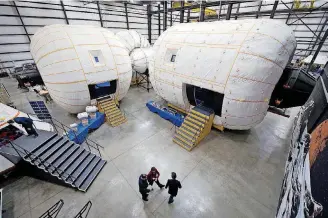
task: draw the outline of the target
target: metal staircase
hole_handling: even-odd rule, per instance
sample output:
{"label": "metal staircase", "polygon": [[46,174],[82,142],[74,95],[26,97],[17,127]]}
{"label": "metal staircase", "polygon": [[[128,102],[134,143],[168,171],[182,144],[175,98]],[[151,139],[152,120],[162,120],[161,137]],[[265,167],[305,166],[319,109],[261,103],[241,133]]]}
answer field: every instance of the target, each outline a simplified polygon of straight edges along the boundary
{"label": "metal staircase", "polygon": [[105,97],[98,98],[97,100],[99,111],[105,113],[107,122],[112,126],[114,126],[114,127],[126,122],[127,120],[125,116],[118,107],[114,99],[109,96],[105,96]]}
{"label": "metal staircase", "polygon": [[100,172],[106,163],[101,157],[87,150],[80,145],[76,144],[68,139],[66,136],[59,136],[57,133],[39,130],[38,131],[39,136],[36,138],[29,136],[23,136],[9,143],[11,145],[24,161],[42,170],[47,174],[81,191],[87,191],[87,190]]}
{"label": "metal staircase", "polygon": [[199,144],[200,141],[208,135],[211,130],[212,125],[214,117],[214,110],[201,106],[195,106],[189,113],[184,120],[182,124],[177,131],[173,139],[174,142],[189,151],[191,151],[195,146]]}

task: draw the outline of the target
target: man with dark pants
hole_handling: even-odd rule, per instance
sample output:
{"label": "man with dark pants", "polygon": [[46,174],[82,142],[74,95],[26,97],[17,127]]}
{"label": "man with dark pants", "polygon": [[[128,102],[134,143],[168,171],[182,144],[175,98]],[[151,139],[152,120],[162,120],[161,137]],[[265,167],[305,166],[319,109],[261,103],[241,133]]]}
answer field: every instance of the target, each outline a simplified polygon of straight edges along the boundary
{"label": "man with dark pants", "polygon": [[15,122],[18,124],[20,124],[24,127],[26,131],[29,136],[32,135],[34,135],[36,138],[38,135],[38,134],[34,128],[33,125],[33,120],[27,117],[17,117],[12,120],[7,121],[7,123],[12,124]]}
{"label": "man with dark pants", "polygon": [[[154,167],[152,167],[150,172],[149,172],[147,176],[147,181],[148,179],[149,185],[151,185],[152,186],[154,182],[155,180],[155,182],[159,187],[159,188],[163,189],[162,188],[165,186],[163,185],[159,182],[159,178],[160,174],[158,170]],[[153,190],[153,189],[154,188],[150,189]]]}
{"label": "man with dark pants", "polygon": [[177,173],[173,172],[171,174],[172,179],[168,179],[167,183],[165,187],[166,189],[169,188],[168,192],[170,195],[170,197],[168,203],[169,204],[173,203],[173,198],[177,196],[178,191],[179,187],[181,189],[182,187],[180,181],[176,180],[177,175],[175,174]]}
{"label": "man with dark pants", "polygon": [[147,175],[145,174],[141,174],[139,178],[139,192],[141,193],[142,197],[142,198],[144,201],[148,201],[148,194],[150,191],[151,190],[147,189],[148,185],[147,179]]}

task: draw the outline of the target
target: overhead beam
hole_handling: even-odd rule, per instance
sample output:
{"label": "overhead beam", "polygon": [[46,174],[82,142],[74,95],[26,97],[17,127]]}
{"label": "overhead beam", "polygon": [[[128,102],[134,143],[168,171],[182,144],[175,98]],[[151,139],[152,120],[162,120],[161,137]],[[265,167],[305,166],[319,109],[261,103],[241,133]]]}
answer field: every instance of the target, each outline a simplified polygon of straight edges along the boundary
{"label": "overhead beam", "polygon": [[273,19],[278,5],[279,1],[277,0],[274,2],[274,3],[272,11],[270,17],[270,19]]}
{"label": "overhead beam", "polygon": [[229,3],[227,12],[226,16],[226,20],[230,20],[231,16],[232,8],[233,4],[231,3]]}
{"label": "overhead beam", "polygon": [[149,3],[147,6],[147,13],[148,29],[148,40],[151,45],[151,28],[152,30],[151,25],[151,16],[152,18],[151,10],[151,6]]}
{"label": "overhead beam", "polygon": [[203,22],[205,18],[205,13],[206,3],[202,3],[204,4],[201,4],[200,9],[200,20],[199,18],[200,22]]}
{"label": "overhead beam", "polygon": [[300,18],[298,16],[295,12],[290,9],[287,4],[282,1],[281,1],[283,5],[284,3],[285,7],[289,9],[291,13],[292,13],[298,18],[299,18],[299,19],[308,29],[308,31],[309,29],[311,33],[312,31],[313,35],[316,35],[314,36],[318,37],[314,31]]}
{"label": "overhead beam", "polygon": [[[173,13],[171,10],[170,15],[170,26],[174,25],[173,24]],[[173,4],[171,0],[170,4],[170,8],[172,8]]]}
{"label": "overhead beam", "polygon": [[[227,4],[231,4],[229,3],[236,4],[240,2],[240,1],[207,1],[206,3],[206,7],[220,6],[220,4],[224,5]],[[200,8],[200,4],[195,4],[187,6],[184,6],[184,4],[180,4],[182,5],[179,7],[169,9],[168,11],[178,11],[192,9],[196,9]],[[161,11],[153,11],[152,14],[164,13],[163,12],[163,10],[159,10]],[[250,1],[246,0],[248,1],[241,1],[244,3],[249,2],[253,2],[255,1]],[[180,1],[183,2],[185,1]],[[205,2],[204,0],[203,2]]]}
{"label": "overhead beam", "polygon": [[127,7],[127,3],[125,2],[124,4],[125,12],[126,22],[127,28],[129,31],[129,20]]}
{"label": "overhead beam", "polygon": [[180,23],[183,23],[184,21],[184,12],[185,6],[184,5],[184,1],[181,1],[180,4],[181,4],[180,11]]}
{"label": "overhead beam", "polygon": [[289,10],[287,18],[285,23],[288,25],[289,17],[290,19],[291,11],[293,10],[294,6],[294,2],[293,2],[290,10]]}
{"label": "overhead beam", "polygon": [[69,22],[66,11],[65,7],[63,3],[63,1],[60,1],[61,6],[63,11],[66,23],[67,24],[69,24]]}
{"label": "overhead beam", "polygon": [[260,18],[259,17],[260,12],[262,5],[262,1],[259,1],[259,4],[258,9],[256,15],[256,19]]}
{"label": "overhead beam", "polygon": [[[160,36],[161,32],[161,15],[162,14],[158,13],[158,36]],[[158,4],[158,5],[157,8],[158,6],[158,11],[160,11],[160,4]]]}
{"label": "overhead beam", "polygon": [[28,37],[29,42],[31,42],[31,40],[26,28],[26,27],[21,16],[16,4],[14,0],[13,3],[13,4],[15,8],[19,18],[23,27],[27,37]]}
{"label": "overhead beam", "polygon": [[163,4],[164,11],[163,18],[163,30],[164,32],[167,28],[167,9],[168,11],[167,5],[167,1],[164,1]]}
{"label": "overhead beam", "polygon": [[[292,24],[305,17],[311,14],[313,13],[311,12],[318,11],[327,11],[327,8],[323,8],[323,5],[324,7],[327,3],[328,5],[328,2],[326,2],[324,3],[318,7],[313,9],[308,10],[310,9],[307,10],[310,12],[301,17],[297,19],[291,23],[289,24]],[[303,10],[301,9],[297,9],[297,11]]]}
{"label": "overhead beam", "polygon": [[190,21],[190,9],[188,9],[187,12],[187,23],[191,22]]}
{"label": "overhead beam", "polygon": [[312,58],[312,59],[308,67],[307,72],[309,71],[314,62],[322,47],[328,36],[328,28],[325,32],[324,36],[323,37],[319,43],[318,47]]}
{"label": "overhead beam", "polygon": [[99,1],[97,1],[97,6],[100,20],[101,26],[102,28],[103,26],[103,22],[100,8],[99,3]]}
{"label": "overhead beam", "polygon": [[238,3],[237,6],[236,13],[235,20],[237,20],[239,11],[240,9],[240,3]]}

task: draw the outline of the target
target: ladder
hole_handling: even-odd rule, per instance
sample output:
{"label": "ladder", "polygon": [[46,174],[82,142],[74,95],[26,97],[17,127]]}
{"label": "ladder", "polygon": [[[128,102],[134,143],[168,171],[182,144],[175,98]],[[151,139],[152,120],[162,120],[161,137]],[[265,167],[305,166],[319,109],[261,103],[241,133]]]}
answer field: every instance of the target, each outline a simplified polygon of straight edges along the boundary
{"label": "ladder", "polygon": [[215,115],[213,110],[202,106],[197,106],[191,109],[191,110],[184,120],[182,124],[177,131],[173,139],[173,143],[174,142],[189,151],[190,151],[199,144],[201,140],[207,136],[210,133],[213,122],[214,116]]}
{"label": "ladder", "polygon": [[114,99],[109,96],[105,96],[97,99],[97,103],[98,105],[99,111],[105,113],[107,123],[114,127],[126,122],[127,120],[125,116],[118,107]]}

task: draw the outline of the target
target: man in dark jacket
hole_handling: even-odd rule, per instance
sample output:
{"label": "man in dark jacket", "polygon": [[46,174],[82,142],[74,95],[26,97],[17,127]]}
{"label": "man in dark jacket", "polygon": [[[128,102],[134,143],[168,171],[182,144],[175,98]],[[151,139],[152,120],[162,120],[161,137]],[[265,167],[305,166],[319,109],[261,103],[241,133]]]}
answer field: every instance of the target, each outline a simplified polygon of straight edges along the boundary
{"label": "man in dark jacket", "polygon": [[147,189],[148,185],[147,179],[147,175],[145,174],[141,174],[139,178],[139,191],[142,195],[142,199],[145,201],[148,201],[148,194],[150,191],[151,190]]}
{"label": "man in dark jacket", "polygon": [[[155,182],[159,187],[159,188],[163,189],[162,188],[165,186],[163,185],[159,182],[159,178],[160,174],[158,170],[154,167],[152,167],[150,172],[149,172],[147,176],[147,181],[148,179],[149,185],[151,185],[152,186],[154,182],[155,180]],[[153,191],[153,188],[152,189]]]}
{"label": "man in dark jacket", "polygon": [[33,125],[33,120],[27,117],[17,117],[12,120],[9,120],[7,123],[11,124],[15,122],[18,124],[20,124],[24,127],[26,131],[29,136],[32,135],[34,135],[36,138],[38,135],[38,134],[34,128]]}
{"label": "man in dark jacket", "polygon": [[179,187],[181,189],[182,187],[180,181],[176,180],[177,175],[175,174],[177,173],[173,172],[171,174],[172,179],[168,179],[167,183],[165,187],[166,189],[169,188],[168,192],[170,195],[170,197],[168,203],[169,204],[173,203],[174,200],[172,199],[177,195]]}

